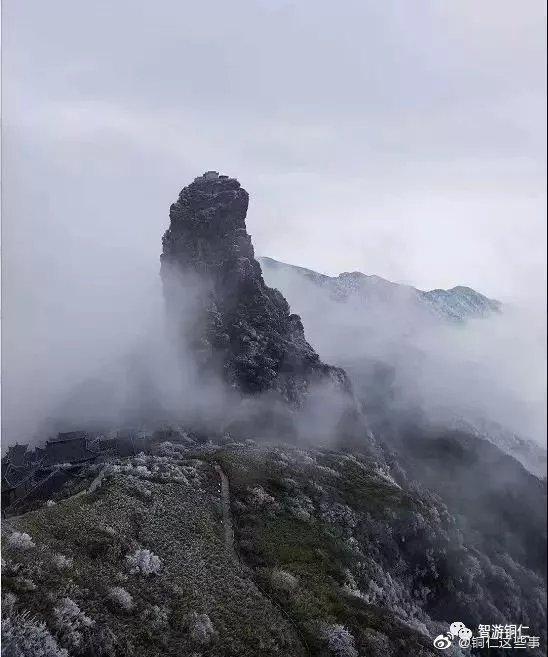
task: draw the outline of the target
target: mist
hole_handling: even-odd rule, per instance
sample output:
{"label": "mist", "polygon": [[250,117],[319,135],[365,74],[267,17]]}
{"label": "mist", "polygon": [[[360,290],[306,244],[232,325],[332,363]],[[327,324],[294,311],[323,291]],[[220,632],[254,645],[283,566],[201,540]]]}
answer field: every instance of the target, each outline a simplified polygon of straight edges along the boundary
{"label": "mist", "polygon": [[[127,362],[143,379],[141,359],[163,362],[160,353],[163,304],[159,272],[160,237],[167,226],[169,204],[194,176],[211,167],[237,177],[252,195],[247,224],[257,252],[331,274],[350,268],[425,287],[465,284],[496,298],[524,299],[527,310],[496,331],[496,349],[490,344],[488,329],[477,328],[480,355],[458,332],[432,338],[429,353],[436,349],[454,370],[457,355],[480,359],[491,374],[476,395],[468,395],[464,373],[451,385],[467,405],[476,399],[502,417],[508,394],[512,402],[504,419],[537,436],[539,429],[537,374],[544,360],[535,358],[537,314],[544,312],[545,264],[545,6],[536,0],[521,7],[506,1],[436,5],[410,2],[385,7],[370,1],[350,2],[343,13],[330,2],[244,1],[202,4],[165,0],[162,11],[144,0],[86,3],[6,0],[3,5],[2,98],[2,305],[3,367],[2,432],[5,444],[42,434],[41,423],[65,408],[63,415],[118,417],[116,408],[133,407],[136,393],[127,392]],[[306,333],[326,361],[344,360],[338,335],[322,340],[313,317],[286,291],[294,310],[303,314]],[[425,364],[418,389],[424,404],[442,405],[452,391],[441,385],[436,367]],[[87,380],[108,381],[109,394],[82,394],[89,401],[80,412],[71,392]],[[168,407],[189,395],[173,383],[153,396]],[[396,348],[370,336],[362,341],[373,357]],[[511,322],[518,332],[519,358],[503,356],[513,345]],[[412,344],[419,353],[428,331]],[[523,394],[508,393],[522,383]]]}
{"label": "mist", "polygon": [[327,362],[344,367],[352,377],[358,393],[364,397],[365,407],[373,411],[376,402],[421,410],[430,420],[447,423],[460,419],[471,423],[492,422],[542,446],[546,445],[546,357],[544,304],[510,303],[502,305],[502,312],[458,324],[440,320],[416,305],[407,288],[389,288],[389,297],[385,285],[373,286],[366,299],[352,294],[345,300],[333,299],[328,291],[287,266],[264,269],[267,282],[281,290],[287,298],[294,312],[301,314],[309,340]]}
{"label": "mist", "polygon": [[[177,304],[181,314],[169,325],[159,271],[160,232],[156,237],[158,257],[142,256],[135,240],[127,239],[126,250],[114,249],[102,235],[88,241],[70,232],[58,242],[64,245],[53,260],[50,252],[41,252],[39,243],[29,243],[28,279],[18,282],[25,294],[18,294],[8,284],[4,289],[9,313],[4,321],[3,342],[13,347],[3,351],[3,443],[38,442],[57,430],[107,428],[130,425],[150,427],[187,422],[218,432],[258,413],[264,417],[264,404],[270,405],[272,426],[287,431],[295,418],[268,400],[242,406],[219,378],[204,378],[188,348],[183,348],[176,334],[184,322],[192,322],[198,311],[197,301],[204,293],[202,282],[188,277],[177,280]],[[267,283],[283,291],[293,311],[301,314],[307,338],[325,362],[344,367],[352,377],[357,396],[364,402],[366,413],[374,413],[376,402],[419,408],[433,420],[445,422],[462,419],[475,423],[486,419],[544,446],[546,439],[546,365],[544,304],[536,298],[504,303],[503,313],[457,325],[438,322],[411,303],[405,287],[397,288],[389,304],[382,299],[334,301],[322,290],[299,276],[264,271]],[[324,411],[327,397],[337,409],[341,402],[320,390],[309,407],[307,431],[302,417],[297,432],[326,441],[335,430]],[[379,375],[378,364],[391,368],[386,382]]]}
{"label": "mist", "polygon": [[[159,257],[156,272],[117,259],[102,262],[102,274],[92,267],[83,277],[84,267],[95,258],[84,252],[79,260],[80,275],[57,287],[43,288],[40,300],[26,307],[30,318],[23,323],[24,332],[16,338],[30,350],[7,351],[4,361],[3,430],[4,447],[15,442],[38,444],[59,431],[107,432],[127,428],[153,431],[163,426],[177,426],[211,435],[229,434],[234,437],[308,444],[328,444],[366,438],[366,420],[347,393],[326,382],[311,385],[304,405],[299,408],[292,407],[273,391],[250,397],[243,396],[226,383],[220,370],[203,367],[209,347],[202,334],[204,314],[208,304],[209,281],[194,273],[164,266],[161,280]],[[112,277],[104,287],[95,285],[111,266],[128,273]],[[33,321],[40,310],[40,322]]]}
{"label": "mist", "polygon": [[[154,429],[161,425],[188,422],[199,428],[217,428],[229,405],[230,396],[220,380],[201,376],[198,365],[181,336],[184,327],[182,320],[190,322],[197,316],[196,300],[203,292],[200,282],[188,276],[177,280],[179,317],[173,318],[167,315],[157,260],[157,272],[128,268],[134,276],[113,277],[105,287],[96,288],[96,271],[89,271],[89,280],[80,278],[54,289],[35,306],[26,308],[31,312],[16,339],[27,349],[7,350],[4,359],[3,442],[39,442],[55,431],[82,430],[109,430],[125,427]],[[41,309],[40,322],[32,321]],[[103,262],[103,268],[115,264]],[[89,286],[86,294],[81,287]]]}

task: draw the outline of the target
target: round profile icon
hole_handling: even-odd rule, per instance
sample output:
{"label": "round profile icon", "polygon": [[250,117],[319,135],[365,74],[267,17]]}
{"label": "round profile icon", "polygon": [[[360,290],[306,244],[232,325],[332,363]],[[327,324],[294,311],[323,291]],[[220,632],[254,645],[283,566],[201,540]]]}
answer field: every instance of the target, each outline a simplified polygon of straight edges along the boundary
{"label": "round profile icon", "polygon": [[449,631],[453,637],[457,637],[462,629],[465,629],[465,624],[459,621],[456,621],[450,624]]}

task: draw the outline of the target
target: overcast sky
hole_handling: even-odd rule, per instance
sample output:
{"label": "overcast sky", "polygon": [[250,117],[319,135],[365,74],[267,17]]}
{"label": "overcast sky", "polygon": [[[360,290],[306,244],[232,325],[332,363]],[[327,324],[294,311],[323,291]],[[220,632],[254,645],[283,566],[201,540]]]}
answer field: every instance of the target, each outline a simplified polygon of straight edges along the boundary
{"label": "overcast sky", "polygon": [[66,267],[74,266],[66,250],[84,247],[107,259],[119,250],[156,263],[170,203],[183,185],[205,169],[214,168],[239,178],[252,196],[248,223],[258,253],[332,273],[356,269],[427,287],[469,284],[500,298],[519,293],[532,277],[543,277],[544,255],[541,244],[544,206],[545,10],[543,0],[351,1],[335,3],[322,0],[291,2],[277,0],[218,2],[99,0],[84,3],[71,0],[3,0],[4,229],[10,281],[24,278],[37,263],[67,258]]}
{"label": "overcast sky", "polygon": [[[181,188],[206,169],[216,169],[238,178],[251,195],[248,225],[257,253],[332,274],[355,269],[426,288],[465,284],[501,299],[538,297],[545,278],[545,80],[545,9],[543,0],[347,0],[336,3],[323,0],[244,0],[197,2],[182,0],[92,0],[2,0],[3,143],[3,273],[5,330],[13,357],[36,361],[39,350],[68,349],[77,360],[81,346],[76,336],[94,327],[96,341],[107,340],[129,311],[139,313],[142,289],[157,284],[161,236],[168,224],[168,210]],[[68,333],[52,336],[58,323],[72,327]]]}

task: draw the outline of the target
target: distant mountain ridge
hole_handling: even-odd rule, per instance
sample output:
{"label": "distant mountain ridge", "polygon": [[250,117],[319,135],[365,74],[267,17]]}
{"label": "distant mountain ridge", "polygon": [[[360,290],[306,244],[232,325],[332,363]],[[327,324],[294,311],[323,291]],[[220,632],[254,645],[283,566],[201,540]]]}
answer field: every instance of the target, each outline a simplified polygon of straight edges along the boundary
{"label": "distant mountain ridge", "polygon": [[501,311],[503,305],[498,301],[487,297],[471,288],[464,286],[457,286],[450,289],[437,289],[423,291],[409,285],[395,283],[375,275],[367,275],[360,272],[344,272],[335,277],[328,276],[305,268],[281,262],[269,257],[260,257],[259,261],[268,280],[270,275],[287,273],[300,276],[327,290],[333,299],[346,300],[352,297],[362,299],[366,304],[369,299],[385,303],[399,302],[412,303],[419,309],[423,310],[435,317],[454,322],[461,322],[469,319],[484,317]]}
{"label": "distant mountain ridge", "polygon": [[[506,427],[503,414],[491,416],[495,398],[503,405],[511,403],[513,398],[499,392],[490,366],[475,350],[465,349],[460,357],[454,357],[463,344],[486,339],[487,328],[481,328],[481,321],[499,317],[504,322],[503,304],[465,286],[423,291],[409,285],[394,283],[378,276],[354,272],[345,272],[333,277],[263,256],[260,261],[266,283],[282,291],[294,311],[300,314],[312,345],[331,362],[343,367],[350,377],[374,424],[376,417],[391,417],[405,407],[427,409],[427,415],[436,427],[465,432],[495,445],[503,452],[513,457],[538,478],[546,475],[546,451],[529,436],[514,425]],[[476,402],[483,394],[490,400],[486,407]],[[476,320],[476,327],[466,326],[470,320]]]}

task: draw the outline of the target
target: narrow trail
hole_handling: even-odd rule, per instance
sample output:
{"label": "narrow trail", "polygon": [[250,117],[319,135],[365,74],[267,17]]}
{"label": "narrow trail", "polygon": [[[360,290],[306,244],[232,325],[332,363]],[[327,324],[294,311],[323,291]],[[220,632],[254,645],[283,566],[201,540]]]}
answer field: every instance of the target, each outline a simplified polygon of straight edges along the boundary
{"label": "narrow trail", "polygon": [[215,469],[219,475],[221,484],[221,491],[222,519],[224,530],[224,535],[225,547],[236,560],[237,556],[234,547],[234,535],[232,517],[230,506],[230,491],[228,478],[222,469],[220,465],[216,464]]}
{"label": "narrow trail", "polygon": [[[229,479],[219,464],[215,464],[215,469],[219,475],[221,484],[221,498],[225,546],[235,560],[240,561],[234,546],[234,536],[232,515],[230,505],[230,494]],[[284,608],[277,602],[255,581],[255,585],[261,594],[275,606],[287,620],[294,630],[304,646],[307,655],[311,655],[309,647],[304,636],[299,628]]]}

